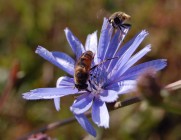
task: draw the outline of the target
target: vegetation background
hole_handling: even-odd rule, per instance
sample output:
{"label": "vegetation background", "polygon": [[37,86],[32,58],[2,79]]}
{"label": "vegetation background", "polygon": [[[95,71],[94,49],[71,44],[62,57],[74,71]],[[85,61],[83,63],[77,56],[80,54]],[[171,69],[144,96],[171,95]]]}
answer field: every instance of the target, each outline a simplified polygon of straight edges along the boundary
{"label": "vegetation background", "polygon": [[[54,66],[36,54],[35,50],[38,45],[43,46],[49,50],[60,51],[67,53],[74,57],[64,34],[64,29],[68,26],[84,45],[87,35],[97,30],[100,33],[103,17],[109,17],[110,14],[117,11],[123,11],[127,13],[132,17],[130,21],[132,27],[125,40],[125,42],[143,29],[148,30],[150,34],[142,44],[140,48],[142,48],[147,44],[152,43],[152,51],[140,61],[145,61],[160,58],[164,58],[168,59],[168,67],[158,74],[160,82],[163,86],[181,79],[181,21],[180,17],[181,11],[181,0],[146,0],[148,1],[138,0],[133,1],[131,0],[87,0],[83,1],[75,0],[18,0],[0,0],[0,139],[5,140],[11,140],[19,138],[29,132],[52,122],[68,118],[73,116],[68,107],[72,104],[74,97],[66,97],[62,99],[61,105],[62,109],[59,113],[54,109],[53,101],[47,100],[33,101],[29,101],[22,99],[22,93],[29,91],[29,90],[41,87],[54,87],[57,79],[61,76],[66,75],[63,71]],[[110,115],[110,129],[97,128],[98,135],[97,139],[110,140],[163,140],[177,140],[181,139],[181,117],[177,114],[171,113],[160,107],[155,107],[148,105],[145,101],[111,112]],[[47,133],[50,137],[60,140],[74,139],[75,140],[87,138],[87,134],[80,126],[77,122],[52,130]],[[181,95],[179,90],[174,92],[169,96],[169,100],[180,107]],[[124,97],[131,96],[135,95],[125,95]]]}

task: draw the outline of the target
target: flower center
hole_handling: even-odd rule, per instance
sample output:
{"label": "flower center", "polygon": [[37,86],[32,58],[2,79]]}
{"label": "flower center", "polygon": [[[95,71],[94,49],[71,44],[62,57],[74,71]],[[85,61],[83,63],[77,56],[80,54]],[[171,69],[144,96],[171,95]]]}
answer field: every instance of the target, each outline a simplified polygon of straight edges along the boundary
{"label": "flower center", "polygon": [[101,66],[97,66],[93,71],[91,71],[89,80],[90,90],[92,92],[95,94],[98,94],[102,91],[104,86],[107,81],[107,75],[108,75],[106,71],[106,69],[104,65],[99,65]]}

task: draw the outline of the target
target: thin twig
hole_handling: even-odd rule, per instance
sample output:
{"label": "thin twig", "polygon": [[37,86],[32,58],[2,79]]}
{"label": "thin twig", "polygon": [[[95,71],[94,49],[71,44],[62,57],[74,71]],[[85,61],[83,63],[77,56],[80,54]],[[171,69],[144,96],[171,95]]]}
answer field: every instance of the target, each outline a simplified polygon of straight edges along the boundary
{"label": "thin twig", "polygon": [[17,81],[17,73],[19,72],[19,68],[20,66],[19,62],[15,60],[13,63],[13,65],[10,71],[8,79],[4,89],[1,94],[0,101],[0,112],[1,110],[8,99],[9,96],[11,91],[12,91],[12,90],[14,86]]}
{"label": "thin twig", "polygon": [[27,140],[27,138],[33,134],[40,133],[40,132],[44,133],[49,130],[52,130],[53,129],[64,125],[67,124],[74,122],[75,122],[75,118],[73,117],[66,119],[62,121],[59,121],[51,123],[43,127],[36,130],[32,131],[29,133],[18,139],[19,140]]}
{"label": "thin twig", "polygon": [[181,80],[179,80],[166,86],[165,89],[169,90],[170,91],[174,90],[181,89]]}

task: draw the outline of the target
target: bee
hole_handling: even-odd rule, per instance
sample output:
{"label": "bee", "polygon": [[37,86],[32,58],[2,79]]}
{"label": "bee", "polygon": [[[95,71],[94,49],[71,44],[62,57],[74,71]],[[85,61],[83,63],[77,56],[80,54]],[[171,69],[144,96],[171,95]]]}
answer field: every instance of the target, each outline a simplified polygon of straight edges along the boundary
{"label": "bee", "polygon": [[131,26],[131,24],[125,23],[124,22],[129,19],[131,18],[131,16],[123,12],[116,12],[114,13],[110,16],[108,20],[111,25],[116,29],[119,28],[123,33],[123,29],[126,28],[130,28]]}
{"label": "bee", "polygon": [[103,63],[104,63],[109,60],[116,58],[119,58],[117,57],[106,59],[98,64],[97,64],[92,67],[91,66],[92,62],[94,58],[94,55],[92,51],[87,51],[83,53],[78,60],[75,66],[74,74],[74,78],[75,86],[79,91],[84,90],[89,91],[87,92],[91,92],[87,89],[88,87],[88,86],[87,82],[92,83],[89,81],[89,77],[91,74],[90,75],[91,70],[95,69],[95,68]]}
{"label": "bee", "polygon": [[74,78],[75,86],[79,91],[82,90],[87,89],[88,85],[87,82],[89,78],[89,73],[91,69],[91,65],[93,58],[94,60],[94,55],[92,51],[87,51],[83,53],[78,60],[75,66]]}

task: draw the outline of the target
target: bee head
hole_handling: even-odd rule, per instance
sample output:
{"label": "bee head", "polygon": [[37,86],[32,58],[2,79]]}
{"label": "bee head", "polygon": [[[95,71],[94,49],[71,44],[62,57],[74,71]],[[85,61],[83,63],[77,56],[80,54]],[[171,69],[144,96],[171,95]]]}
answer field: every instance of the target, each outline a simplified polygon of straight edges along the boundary
{"label": "bee head", "polygon": [[94,57],[94,55],[92,51],[86,51],[84,54],[84,56],[89,57],[91,59],[95,58]]}
{"label": "bee head", "polygon": [[79,91],[82,90],[87,89],[88,85],[89,84],[75,84],[75,86]]}
{"label": "bee head", "polygon": [[117,25],[121,23],[122,22],[119,17],[115,17],[114,19],[114,23]]}

